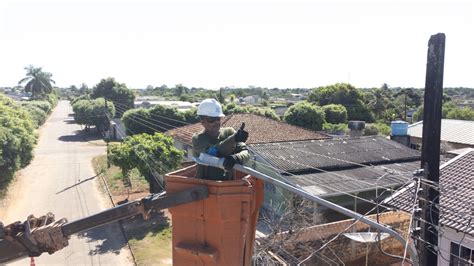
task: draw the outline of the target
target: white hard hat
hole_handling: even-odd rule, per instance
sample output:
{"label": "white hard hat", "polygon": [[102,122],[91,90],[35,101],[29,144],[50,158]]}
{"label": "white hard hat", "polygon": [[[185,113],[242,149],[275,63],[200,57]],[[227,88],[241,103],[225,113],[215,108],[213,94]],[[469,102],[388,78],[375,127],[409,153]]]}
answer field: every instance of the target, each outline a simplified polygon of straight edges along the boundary
{"label": "white hard hat", "polygon": [[197,112],[197,115],[201,116],[218,117],[223,117],[225,116],[222,111],[222,108],[219,102],[214,99],[205,99],[199,104]]}

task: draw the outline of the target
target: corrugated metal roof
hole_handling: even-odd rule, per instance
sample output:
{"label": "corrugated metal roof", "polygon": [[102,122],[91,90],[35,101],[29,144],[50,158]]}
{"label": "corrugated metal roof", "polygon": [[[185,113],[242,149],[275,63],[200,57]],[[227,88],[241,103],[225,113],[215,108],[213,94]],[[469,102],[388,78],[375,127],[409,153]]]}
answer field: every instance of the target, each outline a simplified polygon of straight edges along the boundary
{"label": "corrugated metal roof", "polygon": [[[441,141],[465,144],[472,145],[474,146],[474,121],[455,120],[449,119],[442,119],[441,126]],[[421,121],[408,126],[408,135],[413,137],[422,138],[423,122]]]}
{"label": "corrugated metal roof", "polygon": [[421,156],[420,152],[380,136],[370,136],[366,137],[320,140],[258,144],[253,144],[249,145],[252,150],[273,166],[283,172],[314,172],[315,168],[326,170],[339,170],[350,167],[354,167],[358,164],[370,165],[419,160]]}
{"label": "corrugated metal roof", "polygon": [[[328,135],[292,125],[254,114],[234,114],[223,118],[222,123],[222,127],[232,127],[236,130],[240,128],[243,121],[246,125],[245,128],[249,133],[249,138],[246,143],[248,144],[257,143],[282,142],[287,141],[317,140],[330,138]],[[196,123],[167,131],[167,134],[188,145],[192,145],[192,135],[200,132],[204,129],[200,123]]]}
{"label": "corrugated metal roof", "polygon": [[373,190],[378,186],[391,187],[401,186],[411,179],[410,173],[418,169],[420,165],[420,161],[388,164],[369,167],[361,167],[337,171],[315,173],[284,176],[290,182],[296,184],[312,194],[327,197],[341,195],[347,193],[352,193]]}
{"label": "corrugated metal roof", "polygon": [[[440,184],[441,188],[440,193],[440,223],[456,230],[467,233],[474,236],[474,150],[470,148],[470,151],[456,157],[440,167]],[[414,186],[411,186],[389,200],[387,204],[391,205],[397,208],[410,212],[413,203],[414,195]]]}

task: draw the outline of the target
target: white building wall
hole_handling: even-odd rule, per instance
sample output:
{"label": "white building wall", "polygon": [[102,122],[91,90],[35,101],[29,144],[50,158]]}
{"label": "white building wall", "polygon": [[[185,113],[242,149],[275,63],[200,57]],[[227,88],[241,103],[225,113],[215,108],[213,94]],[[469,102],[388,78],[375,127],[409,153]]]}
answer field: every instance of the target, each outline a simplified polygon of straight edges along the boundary
{"label": "white building wall", "polygon": [[[449,227],[442,227],[443,234],[440,236],[438,244],[440,248],[440,252],[441,254],[438,258],[438,266],[449,266],[451,242],[455,242],[455,243],[459,244],[463,238],[464,233],[457,232]],[[467,234],[461,244],[461,245],[466,247],[474,251],[474,242],[467,239],[473,239]]]}

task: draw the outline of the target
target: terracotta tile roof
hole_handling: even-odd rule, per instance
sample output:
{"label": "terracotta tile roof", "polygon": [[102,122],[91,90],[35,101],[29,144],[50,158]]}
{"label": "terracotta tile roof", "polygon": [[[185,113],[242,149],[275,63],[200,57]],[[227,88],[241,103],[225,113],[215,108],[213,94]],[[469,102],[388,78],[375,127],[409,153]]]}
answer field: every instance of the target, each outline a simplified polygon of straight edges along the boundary
{"label": "terracotta tile roof", "polygon": [[[469,151],[456,157],[444,164],[440,168],[440,184],[441,188],[440,195],[440,223],[445,226],[449,227],[458,231],[464,232],[474,236],[474,149],[470,149]],[[411,213],[411,208],[413,203],[414,189],[413,183],[386,201],[390,205]]]}
{"label": "terracotta tile roof", "polygon": [[[222,123],[222,127],[232,127],[237,130],[244,121],[246,125],[245,128],[249,133],[249,138],[246,143],[248,144],[265,143],[292,141],[315,140],[326,139],[330,138],[328,135],[288,124],[283,122],[277,121],[261,116],[253,114],[234,114],[223,118]],[[201,132],[203,128],[200,123],[197,123],[177,128],[167,131],[167,134],[180,141],[189,145],[192,145],[192,135]]]}

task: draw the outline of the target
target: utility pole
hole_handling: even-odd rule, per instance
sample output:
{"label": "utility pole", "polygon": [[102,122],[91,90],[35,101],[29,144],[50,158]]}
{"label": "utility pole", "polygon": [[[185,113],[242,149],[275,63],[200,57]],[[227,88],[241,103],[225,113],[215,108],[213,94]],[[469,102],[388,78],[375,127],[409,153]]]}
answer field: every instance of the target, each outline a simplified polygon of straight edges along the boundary
{"label": "utility pole", "polygon": [[404,94],[404,120],[406,123],[407,119],[407,92],[405,89]]}
{"label": "utility pole", "polygon": [[[418,241],[418,247],[420,254],[421,265],[437,265],[438,243],[439,212],[438,208],[439,204],[439,164],[442,108],[443,84],[444,61],[445,47],[445,36],[442,32],[431,36],[428,46],[427,64],[425,86],[422,146],[421,167],[424,170],[423,179],[428,180],[422,184],[422,192],[420,204],[422,220],[420,221],[421,233],[421,240]],[[425,183],[430,183],[430,187]]]}

